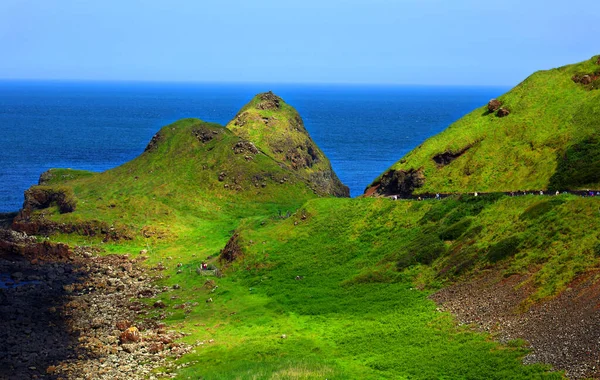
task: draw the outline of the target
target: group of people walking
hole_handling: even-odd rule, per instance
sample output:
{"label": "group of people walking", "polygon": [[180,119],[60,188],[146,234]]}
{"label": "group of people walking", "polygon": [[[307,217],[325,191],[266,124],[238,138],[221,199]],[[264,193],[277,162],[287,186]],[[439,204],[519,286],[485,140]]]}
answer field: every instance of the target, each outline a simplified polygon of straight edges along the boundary
{"label": "group of people walking", "polygon": [[[444,194],[436,193],[435,196],[431,195],[420,195],[416,197],[412,197],[402,198],[398,195],[393,195],[389,196],[390,200],[407,199],[415,199],[419,201],[426,199],[430,199],[434,198],[437,200],[456,194]],[[570,194],[580,196],[590,196],[588,197],[599,196],[600,198],[600,191],[594,190],[566,191],[561,192],[557,190],[554,194],[556,196],[563,194]],[[545,193],[541,189],[538,193],[538,191],[496,192],[511,196],[532,195],[551,195],[552,192]],[[471,193],[474,197],[478,197],[482,193],[476,192]]]}

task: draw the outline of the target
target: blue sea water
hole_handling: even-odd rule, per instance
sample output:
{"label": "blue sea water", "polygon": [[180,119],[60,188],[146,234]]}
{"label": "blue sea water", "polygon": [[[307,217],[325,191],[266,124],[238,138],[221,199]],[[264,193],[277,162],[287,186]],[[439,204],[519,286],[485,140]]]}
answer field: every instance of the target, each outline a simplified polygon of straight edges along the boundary
{"label": "blue sea water", "polygon": [[343,182],[350,187],[352,196],[360,195],[372,180],[406,153],[468,112],[505,92],[507,87],[452,87],[236,84],[200,84],[103,82],[0,81],[0,212],[15,211],[22,206],[24,190],[36,183],[41,173],[50,168],[57,167],[103,171],[117,166],[140,155],[151,138],[162,126],[185,117],[194,117],[224,125],[257,93],[272,90],[299,111],[311,136],[329,158],[335,171]]}

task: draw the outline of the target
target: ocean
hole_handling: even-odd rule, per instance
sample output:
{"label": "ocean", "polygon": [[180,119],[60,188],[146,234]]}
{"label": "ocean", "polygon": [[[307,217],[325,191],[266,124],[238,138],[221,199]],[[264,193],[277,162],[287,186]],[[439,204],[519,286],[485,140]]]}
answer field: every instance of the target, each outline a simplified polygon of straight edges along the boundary
{"label": "ocean", "polygon": [[48,169],[58,167],[102,171],[121,165],[141,154],[152,136],[163,126],[181,118],[194,117],[224,125],[257,93],[271,90],[299,111],[311,136],[328,157],[341,180],[349,186],[353,197],[361,194],[372,180],[408,152],[429,137],[438,133],[463,115],[506,92],[508,88],[496,87],[369,86],[365,85],[304,85],[105,82],[0,81],[0,212],[16,211],[22,206],[24,190],[37,183],[40,174]]}

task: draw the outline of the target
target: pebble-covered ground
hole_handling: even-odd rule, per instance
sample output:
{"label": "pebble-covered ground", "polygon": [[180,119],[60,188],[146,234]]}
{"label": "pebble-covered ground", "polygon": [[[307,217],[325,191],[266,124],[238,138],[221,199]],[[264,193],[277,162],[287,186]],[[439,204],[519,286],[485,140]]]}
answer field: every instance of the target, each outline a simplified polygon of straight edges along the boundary
{"label": "pebble-covered ground", "polygon": [[501,341],[525,339],[533,351],[523,359],[525,363],[548,363],[558,370],[564,370],[569,379],[600,378],[600,291],[600,287],[596,282],[598,273],[589,273],[573,283],[566,290],[556,297],[528,308],[524,307],[523,301],[531,294],[532,289],[526,285],[521,285],[528,278],[518,275],[505,278],[498,272],[489,272],[472,281],[455,285],[442,289],[431,297],[435,301],[445,310],[455,315],[462,323],[473,324],[481,329],[496,334]]}
{"label": "pebble-covered ground", "polygon": [[[140,301],[171,289],[160,289],[152,284],[152,279],[138,261],[117,255],[101,256],[87,248],[77,247],[66,255],[16,255],[14,247],[26,244],[40,244],[25,235],[3,231],[0,235],[0,271],[4,279],[0,291],[0,379],[135,379],[169,377],[166,373],[152,372],[157,368],[174,368],[174,360],[193,348],[177,341],[184,334],[174,331],[169,331],[159,318],[147,318],[149,309],[155,307],[152,303]],[[164,306],[157,302],[156,307]]]}

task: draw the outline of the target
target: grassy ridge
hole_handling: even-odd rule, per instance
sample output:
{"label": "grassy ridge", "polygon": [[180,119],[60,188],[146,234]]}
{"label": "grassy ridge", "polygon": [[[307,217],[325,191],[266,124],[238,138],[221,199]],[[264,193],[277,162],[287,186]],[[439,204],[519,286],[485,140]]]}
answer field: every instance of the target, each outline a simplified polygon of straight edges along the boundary
{"label": "grassy ridge", "polygon": [[[578,74],[600,72],[600,68],[595,57],[587,61],[550,70],[535,73],[510,91],[498,98],[510,114],[504,117],[499,117],[485,106],[477,109],[453,124],[443,132],[429,139],[389,169],[406,171],[421,169],[426,180],[414,193],[430,193],[443,192],[450,193],[531,190],[538,189],[580,189],[600,187],[600,172],[597,167],[597,159],[600,154],[597,142],[597,135],[600,128],[600,90],[573,81],[572,77]],[[457,154],[466,149],[463,153],[446,165],[434,162],[434,156],[445,153]]]}
{"label": "grassy ridge", "polygon": [[240,217],[248,217],[268,209],[294,210],[306,200],[315,197],[313,191],[293,172],[280,167],[277,163],[265,154],[242,151],[236,154],[234,148],[242,140],[223,127],[205,123],[196,119],[186,119],[165,127],[157,134],[156,143],[139,157],[121,166],[103,173],[95,174],[61,170],[54,171],[48,182],[54,186],[65,186],[73,190],[78,201],[76,212],[61,215],[53,208],[36,212],[52,220],[68,223],[75,223],[87,220],[97,220],[119,225],[136,232],[146,226],[150,226],[151,234],[178,235],[173,230],[175,226],[188,224],[183,221],[190,218],[197,218],[219,221],[224,213]]}

